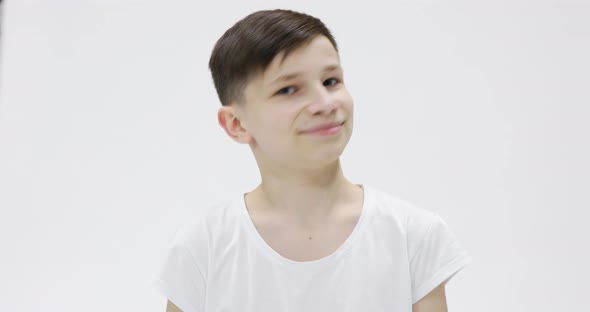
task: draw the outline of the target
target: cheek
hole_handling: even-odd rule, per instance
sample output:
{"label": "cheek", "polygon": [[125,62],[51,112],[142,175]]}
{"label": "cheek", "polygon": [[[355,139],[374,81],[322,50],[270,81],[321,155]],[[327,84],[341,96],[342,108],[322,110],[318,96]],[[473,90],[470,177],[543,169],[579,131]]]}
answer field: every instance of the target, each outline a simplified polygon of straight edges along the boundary
{"label": "cheek", "polygon": [[255,132],[253,135],[260,145],[265,149],[270,149],[277,150],[286,148],[290,141],[288,137],[292,135],[289,122],[277,115],[270,115],[275,117],[260,119],[257,123]]}
{"label": "cheek", "polygon": [[349,110],[352,110],[353,106],[354,106],[353,99],[349,92],[345,89],[343,89],[341,94],[340,95],[340,100],[342,104],[342,108]]}

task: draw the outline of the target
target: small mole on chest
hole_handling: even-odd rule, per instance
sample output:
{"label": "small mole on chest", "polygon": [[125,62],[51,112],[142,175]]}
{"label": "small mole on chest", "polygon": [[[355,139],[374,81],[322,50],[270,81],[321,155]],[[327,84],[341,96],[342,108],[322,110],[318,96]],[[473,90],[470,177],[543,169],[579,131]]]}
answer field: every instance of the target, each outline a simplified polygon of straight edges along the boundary
{"label": "small mole on chest", "polygon": [[309,240],[312,240],[312,237],[310,235]]}

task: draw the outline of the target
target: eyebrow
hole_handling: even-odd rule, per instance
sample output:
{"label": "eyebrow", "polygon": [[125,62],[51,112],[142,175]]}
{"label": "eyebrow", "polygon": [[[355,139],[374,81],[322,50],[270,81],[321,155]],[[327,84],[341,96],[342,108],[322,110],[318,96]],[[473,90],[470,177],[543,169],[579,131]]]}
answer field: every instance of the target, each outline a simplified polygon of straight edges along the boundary
{"label": "eyebrow", "polygon": [[[297,77],[301,75],[303,73],[301,72],[293,72],[295,73],[291,73],[279,76],[269,83],[270,87],[271,86],[279,82],[286,81]],[[325,67],[323,71],[325,72],[337,70],[341,70],[341,66],[339,64],[335,64],[333,65],[329,65]]]}

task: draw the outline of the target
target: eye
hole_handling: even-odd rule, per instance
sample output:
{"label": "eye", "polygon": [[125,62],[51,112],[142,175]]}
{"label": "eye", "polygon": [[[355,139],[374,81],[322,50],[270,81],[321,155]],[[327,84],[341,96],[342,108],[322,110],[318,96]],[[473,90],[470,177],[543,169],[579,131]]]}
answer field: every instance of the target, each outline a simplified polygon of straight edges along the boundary
{"label": "eye", "polygon": [[331,79],[327,79],[324,83],[325,86],[332,86],[340,82],[337,78],[329,78]]}
{"label": "eye", "polygon": [[[291,86],[290,87],[286,87],[281,89],[278,91],[277,90],[277,95],[288,95],[292,94],[295,90],[295,88]],[[293,92],[288,92],[291,91]]]}

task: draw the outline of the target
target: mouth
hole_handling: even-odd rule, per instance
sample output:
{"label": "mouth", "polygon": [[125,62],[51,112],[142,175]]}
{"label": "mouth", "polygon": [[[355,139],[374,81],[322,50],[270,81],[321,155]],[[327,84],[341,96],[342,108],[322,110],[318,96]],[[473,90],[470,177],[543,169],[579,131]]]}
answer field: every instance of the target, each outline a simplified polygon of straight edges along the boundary
{"label": "mouth", "polygon": [[325,124],[306,130],[302,131],[303,134],[318,135],[324,136],[327,135],[331,135],[339,133],[341,129],[345,122],[341,122],[339,123],[329,123]]}

